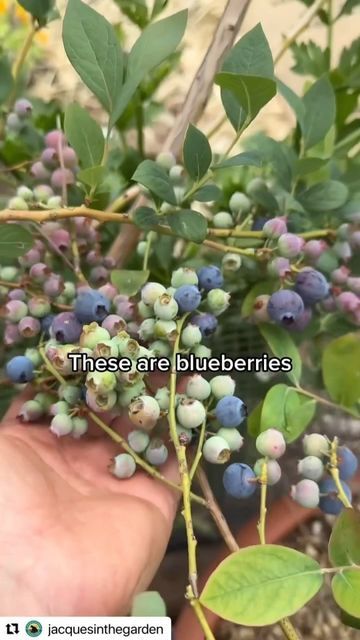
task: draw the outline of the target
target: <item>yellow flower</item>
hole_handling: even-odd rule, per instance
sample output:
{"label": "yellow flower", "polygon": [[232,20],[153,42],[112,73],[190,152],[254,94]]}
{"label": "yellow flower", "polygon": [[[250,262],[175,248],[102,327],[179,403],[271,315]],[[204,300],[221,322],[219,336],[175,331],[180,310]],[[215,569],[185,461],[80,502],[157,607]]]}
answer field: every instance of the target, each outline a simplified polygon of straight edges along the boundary
{"label": "yellow flower", "polygon": [[0,0],[0,15],[6,14],[8,9],[8,0]]}

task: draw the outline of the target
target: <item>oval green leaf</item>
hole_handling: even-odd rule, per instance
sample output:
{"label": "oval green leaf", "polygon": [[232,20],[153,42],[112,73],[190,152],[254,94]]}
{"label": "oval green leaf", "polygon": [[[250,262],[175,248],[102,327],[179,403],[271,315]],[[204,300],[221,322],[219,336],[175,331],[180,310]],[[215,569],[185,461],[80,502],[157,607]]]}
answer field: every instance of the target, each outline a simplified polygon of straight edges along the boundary
{"label": "oval green leaf", "polygon": [[173,186],[168,175],[164,169],[155,162],[151,160],[144,160],[137,168],[131,179],[146,187],[151,193],[162,201],[168,202],[173,205],[177,204],[176,197]]}
{"label": "oval green leaf", "polygon": [[136,209],[132,215],[132,219],[137,226],[141,229],[146,230],[152,229],[155,226],[160,222],[159,216],[157,215],[155,210],[149,207],[142,206]]}
{"label": "oval green leaf", "polygon": [[298,384],[300,380],[302,371],[302,361],[298,350],[294,342],[287,332],[280,327],[269,324],[263,324],[258,327],[261,333],[274,355],[280,358],[287,357],[292,359],[292,370],[287,375],[293,383]]}
{"label": "oval green leaf", "polygon": [[201,604],[224,619],[239,624],[258,627],[272,624],[287,616],[291,616],[307,603],[321,588],[323,580],[319,564],[313,559],[293,549],[275,545],[251,546],[232,554],[221,563],[209,578],[200,597]]}
{"label": "oval green leaf", "polygon": [[100,125],[88,114],[87,110],[75,103],[67,107],[65,113],[64,127],[66,136],[71,145],[75,150],[83,169],[99,166],[102,162],[105,145],[104,137]]}
{"label": "oval green leaf", "polygon": [[354,509],[347,508],[343,510],[335,522],[329,542],[329,558],[333,566],[348,566],[353,564],[360,565],[360,513]]}
{"label": "oval green leaf", "polygon": [[327,345],[324,351],[322,361],[322,373],[325,386],[331,398],[340,405],[347,407],[353,407],[360,399],[360,338],[358,334],[350,333],[334,340]]}
{"label": "oval green leaf", "polygon": [[13,224],[1,223],[0,230],[0,250],[1,262],[8,262],[25,254],[30,249],[33,244],[33,237],[29,231],[23,226],[19,224]]}
{"label": "oval green leaf", "polygon": [[316,408],[316,402],[299,394],[296,390],[284,384],[279,384],[272,387],[267,393],[263,402],[260,420],[260,432],[264,431],[270,428],[275,428],[282,432],[285,438],[288,443],[292,442],[298,438],[304,432],[314,416]]}
{"label": "oval green leaf", "polygon": [[206,136],[197,128],[194,125],[190,124],[186,134],[183,150],[184,164],[191,178],[197,182],[207,173],[212,161],[212,153],[210,145]]}
{"label": "oval green leaf", "polygon": [[344,570],[335,575],[331,584],[333,595],[336,602],[344,612],[356,618],[360,618],[360,566],[356,569]]}
{"label": "oval green leaf", "polygon": [[205,217],[198,212],[190,210],[180,210],[182,211],[177,211],[167,217],[167,222],[174,233],[179,236],[195,243],[201,243],[206,238],[207,232],[207,221]]}
{"label": "oval green leaf", "polygon": [[149,271],[120,270],[113,270],[111,273],[111,282],[117,289],[120,293],[128,296],[132,296],[136,295],[141,288],[147,281],[149,277]]}

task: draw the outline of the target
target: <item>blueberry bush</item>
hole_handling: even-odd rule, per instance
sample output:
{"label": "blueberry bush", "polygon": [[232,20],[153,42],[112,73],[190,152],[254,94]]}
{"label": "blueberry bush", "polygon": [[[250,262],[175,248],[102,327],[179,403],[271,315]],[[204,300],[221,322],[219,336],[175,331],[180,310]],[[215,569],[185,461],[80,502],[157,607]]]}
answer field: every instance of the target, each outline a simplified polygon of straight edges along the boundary
{"label": "blueberry bush", "polygon": [[[188,586],[186,592],[207,640],[215,638],[204,613],[206,609],[240,625],[263,626],[279,622],[285,638],[299,638],[290,617],[316,595],[330,574],[332,592],[344,624],[360,628],[360,515],[352,505],[351,482],[358,468],[357,456],[336,437],[331,439],[310,429],[320,406],[360,419],[360,244],[359,119],[356,112],[360,90],[360,38],[349,44],[334,62],[333,29],[343,15],[356,11],[357,0],[304,2],[304,19],[274,58],[260,23],[240,38],[229,51],[213,79],[234,132],[232,144],[220,154],[213,151],[211,138],[189,121],[180,153],[164,147],[155,157],[147,154],[145,130],[162,114],[155,92],[180,59],[178,49],[187,24],[186,10],[163,18],[166,0],[115,1],[123,13],[138,27],[139,35],[130,51],[124,51],[122,31],[81,0],[68,0],[61,33],[68,60],[103,109],[102,125],[81,105],[33,99],[28,91],[32,45],[51,20],[60,19],[52,0],[19,0],[18,6],[29,17],[21,45],[0,51],[0,171],[1,195],[0,228],[3,395],[6,401],[30,382],[33,397],[24,403],[17,418],[24,423],[39,422],[57,438],[85,438],[91,420],[120,446],[108,472],[127,482],[140,468],[180,493],[188,546]],[[299,480],[290,493],[298,504],[335,516],[327,568],[298,550],[266,543],[267,491],[281,479],[281,463],[292,443],[303,437],[303,457],[297,465]],[[223,466],[223,489],[241,505],[249,496],[259,495],[259,544],[239,550],[204,477],[203,462]],[[230,551],[199,593],[195,534],[192,512],[194,502],[210,510]],[[242,138],[244,131],[278,92],[289,105],[297,121],[292,131],[282,142],[260,133]],[[261,400],[252,404],[237,387],[231,372],[251,372],[253,386],[260,384],[256,376],[264,366],[270,376]],[[277,77],[276,63],[289,48],[293,55],[295,72],[305,77],[303,95],[298,95]],[[256,333],[263,355],[246,360],[237,349],[237,334],[248,329]],[[328,37],[326,48],[296,39],[314,19],[321,20]],[[171,453],[178,458],[179,483],[168,480],[161,470]],[[259,457],[254,465],[239,453],[246,439],[254,442]],[[133,427],[127,437],[111,426],[113,418],[127,415]],[[211,357],[214,344],[221,345],[223,359]],[[162,386],[155,385],[154,373],[163,373]],[[133,610],[149,607],[145,597]]]}

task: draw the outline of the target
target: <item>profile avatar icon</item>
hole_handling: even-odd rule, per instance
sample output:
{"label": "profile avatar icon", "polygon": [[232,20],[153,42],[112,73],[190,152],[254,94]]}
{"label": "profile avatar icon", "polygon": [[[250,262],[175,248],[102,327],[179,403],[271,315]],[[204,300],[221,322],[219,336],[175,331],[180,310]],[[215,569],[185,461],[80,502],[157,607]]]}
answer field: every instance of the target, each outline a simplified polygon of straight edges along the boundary
{"label": "profile avatar icon", "polygon": [[39,637],[42,632],[42,626],[40,622],[36,620],[30,620],[26,625],[25,630],[28,636],[33,637]]}

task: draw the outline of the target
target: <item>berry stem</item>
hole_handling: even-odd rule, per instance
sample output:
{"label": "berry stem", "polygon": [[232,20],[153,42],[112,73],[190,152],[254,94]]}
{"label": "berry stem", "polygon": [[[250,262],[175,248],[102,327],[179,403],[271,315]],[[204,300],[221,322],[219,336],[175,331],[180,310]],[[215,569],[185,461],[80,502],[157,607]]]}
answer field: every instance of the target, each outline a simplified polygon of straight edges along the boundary
{"label": "berry stem", "polygon": [[148,264],[151,250],[152,242],[154,238],[154,234],[151,230],[147,235],[146,242],[146,248],[143,260],[143,271],[146,271],[148,268]]}
{"label": "berry stem", "polygon": [[296,24],[292,30],[285,39],[280,49],[274,58],[274,64],[277,64],[283,56],[287,50],[306,29],[309,26],[313,19],[317,14],[319,10],[328,0],[316,0],[309,8],[304,14],[301,20]]}
{"label": "berry stem", "polygon": [[216,640],[214,635],[206,618],[202,608],[198,600],[194,598],[191,598],[191,594],[187,593],[187,597],[190,599],[190,603],[193,608],[197,618],[200,624],[205,636],[206,640]]}
{"label": "berry stem", "polygon": [[200,465],[197,470],[197,480],[198,480],[203,494],[208,505],[209,510],[220,533],[230,552],[235,552],[239,550],[239,546],[216,500],[207,477],[205,472]]}
{"label": "berry stem", "polygon": [[315,400],[320,403],[330,407],[334,409],[341,409],[343,412],[355,417],[359,418],[359,414],[354,410],[332,402],[323,397],[313,393],[300,387],[291,387],[296,391]]}
{"label": "berry stem", "polygon": [[268,480],[267,475],[267,458],[265,458],[261,468],[261,474],[259,480],[261,486],[260,509],[260,517],[259,522],[257,526],[261,545],[266,544],[266,519],[267,509],[266,505],[267,495],[267,484]]}
{"label": "berry stem", "polygon": [[206,419],[202,424],[200,429],[199,438],[198,444],[196,452],[190,471],[190,480],[193,480],[198,468],[200,462],[202,457],[202,451],[206,433]]}
{"label": "berry stem", "polygon": [[338,445],[338,438],[336,437],[332,440],[331,447],[329,468],[330,474],[336,486],[339,500],[341,501],[346,508],[352,509],[353,507],[346,494],[343,489],[340,477],[338,466],[338,457],[337,453]]}

